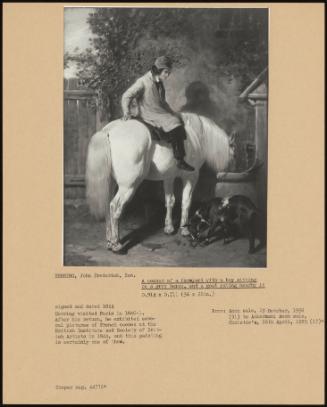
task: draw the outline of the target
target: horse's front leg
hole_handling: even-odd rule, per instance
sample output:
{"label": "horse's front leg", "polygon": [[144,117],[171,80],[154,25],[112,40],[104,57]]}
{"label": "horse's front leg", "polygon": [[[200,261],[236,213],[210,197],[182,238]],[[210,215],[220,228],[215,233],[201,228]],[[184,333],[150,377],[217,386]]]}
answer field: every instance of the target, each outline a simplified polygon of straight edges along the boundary
{"label": "horse's front leg", "polygon": [[185,177],[183,180],[183,185],[182,206],[182,210],[180,226],[182,236],[186,236],[190,235],[190,230],[189,232],[188,224],[189,210],[191,205],[192,197],[195,186],[198,179],[198,172],[197,172],[190,175],[192,176],[188,175],[186,179]]}
{"label": "horse's front leg", "polygon": [[105,221],[106,231],[107,249],[110,250],[112,249],[112,240],[111,225],[110,206],[110,202],[108,201],[106,206]]}
{"label": "horse's front leg", "polygon": [[174,231],[173,221],[172,218],[172,213],[175,202],[175,198],[173,189],[174,185],[174,178],[170,179],[164,180],[165,203],[166,208],[166,212],[165,223],[164,232],[167,234],[172,234]]}
{"label": "horse's front leg", "polygon": [[111,249],[113,252],[117,252],[121,251],[123,247],[120,242],[119,227],[119,221],[122,214],[124,208],[129,200],[130,200],[134,193],[135,189],[131,187],[128,188],[124,187],[119,187],[118,191],[113,199],[110,204],[111,231]]}

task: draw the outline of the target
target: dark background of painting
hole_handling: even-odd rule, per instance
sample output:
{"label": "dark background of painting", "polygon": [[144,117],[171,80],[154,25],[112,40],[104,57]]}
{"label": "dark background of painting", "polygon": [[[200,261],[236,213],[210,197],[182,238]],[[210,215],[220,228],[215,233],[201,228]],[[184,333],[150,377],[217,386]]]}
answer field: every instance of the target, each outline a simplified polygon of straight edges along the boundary
{"label": "dark background of painting", "polygon": [[163,8],[159,9],[141,8],[91,8],[87,23],[91,32],[90,47],[82,51],[66,52],[64,60],[66,67],[71,63],[77,64],[76,71],[81,85],[96,90],[101,100],[102,116],[103,122],[119,117],[121,113],[120,104],[121,95],[135,80],[149,69],[157,55],[166,54],[173,58],[175,67],[174,73],[167,83],[167,98],[174,109],[193,111],[210,117],[217,121],[228,133],[233,130],[243,131],[247,126],[247,107],[238,103],[238,97],[242,90],[268,65],[268,9],[189,9]]}

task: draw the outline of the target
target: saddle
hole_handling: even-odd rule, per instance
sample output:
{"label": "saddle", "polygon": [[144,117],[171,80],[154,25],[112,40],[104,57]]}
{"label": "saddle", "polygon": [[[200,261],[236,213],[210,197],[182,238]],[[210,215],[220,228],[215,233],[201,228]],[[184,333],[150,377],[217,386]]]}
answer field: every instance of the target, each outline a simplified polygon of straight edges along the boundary
{"label": "saddle", "polygon": [[146,126],[150,132],[151,136],[151,139],[155,141],[161,141],[169,143],[172,141],[173,136],[170,132],[166,132],[162,129],[158,127],[156,127],[146,122],[140,117],[136,116],[137,117],[133,117],[133,119],[138,121]]}

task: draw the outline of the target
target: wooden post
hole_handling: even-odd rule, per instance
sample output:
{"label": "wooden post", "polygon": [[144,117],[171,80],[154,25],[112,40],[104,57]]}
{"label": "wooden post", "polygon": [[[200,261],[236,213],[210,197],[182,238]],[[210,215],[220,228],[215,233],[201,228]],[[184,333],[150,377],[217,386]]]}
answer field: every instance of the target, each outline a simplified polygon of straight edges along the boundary
{"label": "wooden post", "polygon": [[264,216],[265,222],[267,218],[267,149],[268,145],[267,134],[267,100],[257,100],[255,104],[256,135],[256,147],[257,151],[256,154],[262,165],[256,176],[256,186],[258,198],[258,205]]}

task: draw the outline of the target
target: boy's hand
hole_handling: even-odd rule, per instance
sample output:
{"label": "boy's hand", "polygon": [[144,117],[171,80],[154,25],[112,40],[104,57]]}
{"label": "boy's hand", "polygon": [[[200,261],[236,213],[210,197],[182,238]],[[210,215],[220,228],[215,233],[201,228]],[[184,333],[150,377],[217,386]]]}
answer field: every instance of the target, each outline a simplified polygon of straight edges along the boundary
{"label": "boy's hand", "polygon": [[125,114],[124,114],[122,118],[122,120],[126,121],[131,119],[131,114],[129,113]]}

